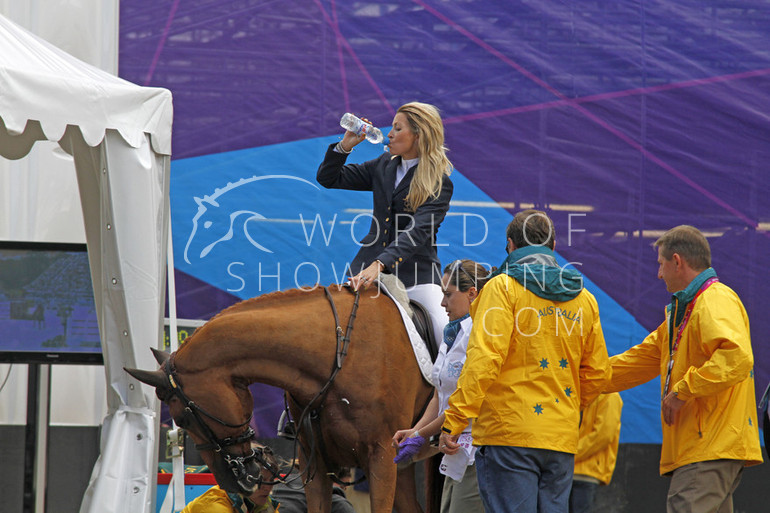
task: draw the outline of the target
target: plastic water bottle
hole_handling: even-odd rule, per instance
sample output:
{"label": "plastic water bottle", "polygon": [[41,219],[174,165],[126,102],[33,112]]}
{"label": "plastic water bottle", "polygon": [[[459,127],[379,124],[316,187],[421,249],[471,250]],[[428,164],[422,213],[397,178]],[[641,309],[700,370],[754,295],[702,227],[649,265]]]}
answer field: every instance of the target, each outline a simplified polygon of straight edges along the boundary
{"label": "plastic water bottle", "polygon": [[383,134],[379,129],[371,124],[364,121],[350,113],[345,113],[340,120],[340,125],[347,130],[359,135],[365,134],[366,140],[373,144],[377,144],[383,141]]}

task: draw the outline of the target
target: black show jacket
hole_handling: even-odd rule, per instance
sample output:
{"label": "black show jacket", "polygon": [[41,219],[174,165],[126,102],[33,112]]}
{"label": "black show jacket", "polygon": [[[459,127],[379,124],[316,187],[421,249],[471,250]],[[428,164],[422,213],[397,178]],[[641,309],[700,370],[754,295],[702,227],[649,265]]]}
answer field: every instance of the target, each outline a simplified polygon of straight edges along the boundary
{"label": "black show jacket", "polygon": [[378,259],[385,265],[385,271],[396,274],[407,287],[417,284],[440,283],[442,275],[441,265],[437,256],[436,239],[438,229],[448,210],[453,191],[453,184],[448,176],[444,176],[440,193],[437,198],[430,198],[414,212],[406,211],[405,200],[417,166],[411,167],[394,190],[396,173],[402,157],[393,157],[387,152],[378,158],[361,164],[345,164],[348,155],[334,151],[335,143],[328,148],[324,159],[317,171],[317,182],[326,188],[367,191],[373,191],[373,210],[370,231],[360,242],[361,247],[351,265],[351,272],[357,273]]}

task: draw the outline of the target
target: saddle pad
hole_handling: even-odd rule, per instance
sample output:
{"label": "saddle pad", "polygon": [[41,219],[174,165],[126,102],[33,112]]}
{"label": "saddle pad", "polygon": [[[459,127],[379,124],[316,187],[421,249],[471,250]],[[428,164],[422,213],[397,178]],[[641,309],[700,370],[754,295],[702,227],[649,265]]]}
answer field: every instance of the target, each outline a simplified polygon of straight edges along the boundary
{"label": "saddle pad", "polygon": [[379,282],[379,290],[391,299],[398,308],[402,318],[410,340],[416,360],[421,371],[423,378],[432,385],[431,377],[433,364],[427,347],[424,341],[419,335],[415,326],[411,318],[399,301],[395,300],[384,284]]}

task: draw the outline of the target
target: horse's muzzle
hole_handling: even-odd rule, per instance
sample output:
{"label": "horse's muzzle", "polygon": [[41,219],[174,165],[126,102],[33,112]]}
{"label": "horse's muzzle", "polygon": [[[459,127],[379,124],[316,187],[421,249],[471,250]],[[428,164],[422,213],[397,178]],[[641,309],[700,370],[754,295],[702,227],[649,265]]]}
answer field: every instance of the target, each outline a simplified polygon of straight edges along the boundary
{"label": "horse's muzzle", "polygon": [[257,461],[253,451],[251,455],[234,457],[228,454],[222,454],[225,462],[232,473],[236,483],[239,489],[238,493],[247,496],[251,495],[255,489],[262,481],[261,467]]}

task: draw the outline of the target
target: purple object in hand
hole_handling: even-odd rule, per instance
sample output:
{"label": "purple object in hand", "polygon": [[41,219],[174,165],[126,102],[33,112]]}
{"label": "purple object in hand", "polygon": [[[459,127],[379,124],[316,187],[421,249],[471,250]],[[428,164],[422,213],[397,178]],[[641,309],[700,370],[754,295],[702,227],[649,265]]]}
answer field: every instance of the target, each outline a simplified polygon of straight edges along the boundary
{"label": "purple object in hand", "polygon": [[394,463],[406,462],[417,454],[425,443],[426,439],[423,436],[409,437],[399,444],[398,449],[398,454],[394,459]]}

